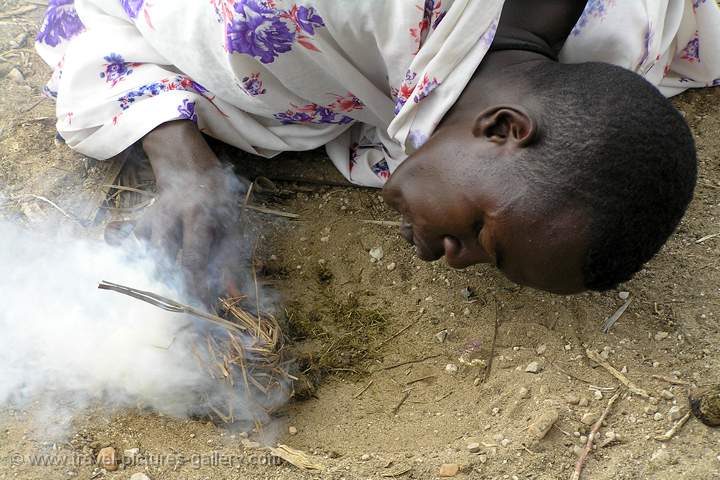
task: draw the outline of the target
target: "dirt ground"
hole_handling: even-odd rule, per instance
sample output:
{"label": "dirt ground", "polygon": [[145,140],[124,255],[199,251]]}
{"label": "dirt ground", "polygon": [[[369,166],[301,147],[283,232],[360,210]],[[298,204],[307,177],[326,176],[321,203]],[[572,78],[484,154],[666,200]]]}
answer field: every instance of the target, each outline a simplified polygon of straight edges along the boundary
{"label": "dirt ground", "polygon": [[[720,89],[691,91],[674,100],[696,134],[701,175],[693,203],[679,230],[658,257],[620,290],[630,292],[631,305],[609,333],[602,333],[601,323],[624,303],[617,291],[560,297],[516,286],[489,267],[479,266],[456,272],[440,261],[428,264],[418,260],[393,227],[366,223],[362,220],[398,220],[373,190],[292,183],[278,184],[289,195],[267,206],[300,214],[297,221],[265,220],[262,257],[266,280],[272,283],[288,313],[288,331],[335,356],[319,374],[320,385],[309,399],[292,401],[278,414],[279,441],[306,452],[326,469],[321,473],[306,473],[288,465],[270,461],[265,453],[247,447],[241,434],[204,422],[133,411],[110,412],[99,406],[75,418],[69,438],[53,444],[30,426],[29,412],[0,408],[0,479],[129,479],[132,473],[144,472],[152,479],[436,478],[441,464],[459,464],[458,478],[499,479],[570,479],[580,445],[590,428],[580,421],[588,413],[600,413],[621,384],[584,355],[586,348],[604,352],[609,362],[655,398],[651,400],[624,394],[610,412],[582,478],[603,479],[720,479],[720,433],[692,418],[671,441],[663,443],[653,437],[671,428],[670,407],[686,405],[686,382],[700,385],[720,382],[720,303],[719,236],[698,242],[703,237],[720,232]],[[105,181],[108,165],[92,162],[54,141],[53,103],[40,95],[49,70],[30,48],[43,10],[39,2],[0,0],[1,13],[34,4],[37,8],[18,16],[0,18],[0,190],[3,195],[40,194],[73,211]],[[99,448],[110,445],[121,451],[137,447],[146,458],[165,458],[148,466],[126,465],[116,472],[102,472],[89,461]],[[560,418],[542,442],[532,442],[527,428],[539,413],[553,408]],[[76,457],[81,465],[35,466],[14,461],[14,456],[43,453]],[[492,368],[486,381],[483,367],[463,365],[458,358],[467,350],[472,358],[489,359],[496,321],[498,325]],[[44,203],[21,210],[3,206],[0,215],[27,220],[37,214],[56,215]],[[171,457],[204,455],[204,464],[171,465]],[[334,313],[351,305],[360,321],[348,323]],[[15,65],[25,78],[11,80],[5,74]],[[383,258],[371,263],[370,249],[382,247]],[[539,373],[525,372],[530,362],[538,362]],[[244,460],[240,466],[226,466],[227,459]],[[467,449],[473,441],[479,444],[477,453]],[[459,367],[456,373],[446,371],[448,363]],[[358,343],[341,340],[357,334]]]}

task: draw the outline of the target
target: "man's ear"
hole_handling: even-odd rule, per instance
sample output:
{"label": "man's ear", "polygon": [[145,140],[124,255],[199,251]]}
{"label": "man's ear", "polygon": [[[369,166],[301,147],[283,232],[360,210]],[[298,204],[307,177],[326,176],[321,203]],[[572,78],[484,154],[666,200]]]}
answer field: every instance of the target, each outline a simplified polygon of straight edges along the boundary
{"label": "man's ear", "polygon": [[494,106],[483,111],[475,119],[472,133],[477,138],[483,138],[499,145],[514,144],[519,147],[526,147],[533,143],[536,137],[537,125],[533,118],[523,109],[517,106]]}

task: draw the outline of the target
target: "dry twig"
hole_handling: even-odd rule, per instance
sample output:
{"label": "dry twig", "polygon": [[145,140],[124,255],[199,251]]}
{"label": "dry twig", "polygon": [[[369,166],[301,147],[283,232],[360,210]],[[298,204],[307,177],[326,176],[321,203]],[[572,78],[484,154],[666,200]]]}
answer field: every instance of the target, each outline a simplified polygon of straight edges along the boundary
{"label": "dry twig", "polygon": [[686,381],[678,379],[676,379],[661,375],[657,375],[653,374],[651,378],[664,381],[674,385],[682,385],[686,386],[691,384],[690,383]]}
{"label": "dry twig", "polygon": [[498,332],[500,326],[499,311],[498,301],[495,297],[494,304],[494,309],[495,313],[494,317],[494,327],[492,340],[490,353],[488,358],[487,365],[483,379],[484,384],[489,378],[492,368],[495,351]]}
{"label": "dry twig", "polygon": [[622,392],[617,392],[609,401],[604,411],[601,416],[592,428],[590,433],[588,436],[588,440],[579,457],[576,464],[575,469],[571,477],[571,480],[579,480],[580,478],[583,467],[589,453],[591,451],[594,440],[603,422],[609,413],[612,407],[619,397]]}
{"label": "dry twig", "polygon": [[10,18],[28,13],[37,9],[37,5],[26,5],[12,10],[0,13],[0,19]]}
{"label": "dry twig", "polygon": [[688,421],[691,416],[691,411],[688,411],[684,416],[675,423],[672,428],[662,435],[655,436],[655,440],[662,441],[669,441],[682,427]]}
{"label": "dry twig", "polygon": [[390,221],[370,220],[360,220],[361,223],[368,224],[384,226],[393,227],[397,227],[401,226],[401,222],[395,221]]}
{"label": "dry twig", "polygon": [[633,383],[624,375],[616,369],[601,357],[598,352],[587,349],[585,354],[593,361],[597,363],[604,368],[619,381],[628,388],[630,392],[645,398],[649,398],[651,396],[646,391],[638,387]]}
{"label": "dry twig", "polygon": [[607,318],[603,324],[603,333],[608,333],[608,332],[624,313],[632,302],[632,299],[628,299],[621,307],[619,307],[613,315]]}
{"label": "dry twig", "polygon": [[434,354],[436,355],[431,355],[412,360],[410,360],[391,365],[386,367],[382,367],[380,370],[384,371],[389,370],[410,364],[419,363],[431,359],[436,358],[441,356],[441,354]]}
{"label": "dry twig", "polygon": [[405,391],[404,395],[391,411],[393,415],[397,414],[402,405],[403,405],[410,395],[412,390],[413,389],[409,389]]}
{"label": "dry twig", "polygon": [[360,397],[365,391],[367,391],[374,382],[374,380],[370,380],[370,382],[360,391],[354,395],[353,396],[354,399],[356,399]]}

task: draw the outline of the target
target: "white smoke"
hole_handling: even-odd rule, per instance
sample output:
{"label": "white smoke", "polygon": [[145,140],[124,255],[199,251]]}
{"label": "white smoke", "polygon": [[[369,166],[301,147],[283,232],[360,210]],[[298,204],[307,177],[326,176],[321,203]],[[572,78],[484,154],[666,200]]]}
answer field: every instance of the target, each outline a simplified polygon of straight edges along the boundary
{"label": "white smoke", "polygon": [[55,423],[87,406],[100,404],[103,408],[144,407],[173,416],[190,416],[205,413],[201,396],[209,395],[226,406],[230,401],[241,418],[252,419],[265,414],[258,406],[251,406],[228,389],[218,388],[217,380],[212,379],[193,353],[193,344],[197,339],[198,321],[183,315],[166,311],[129,297],[97,288],[99,282],[105,280],[146,290],[178,300],[183,298],[179,288],[159,279],[156,264],[148,253],[124,250],[97,240],[83,239],[69,232],[41,231],[0,220],[0,406],[26,406],[40,402],[42,409],[52,413]]}

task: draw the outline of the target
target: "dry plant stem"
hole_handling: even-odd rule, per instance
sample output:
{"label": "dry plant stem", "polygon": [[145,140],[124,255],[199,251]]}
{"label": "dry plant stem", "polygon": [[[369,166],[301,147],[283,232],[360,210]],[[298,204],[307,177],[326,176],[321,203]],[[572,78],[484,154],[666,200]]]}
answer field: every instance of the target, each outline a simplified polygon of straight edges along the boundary
{"label": "dry plant stem", "polygon": [[377,349],[379,349],[388,342],[398,336],[417,323],[417,320],[402,328],[394,334],[382,341],[377,347]]}
{"label": "dry plant stem", "polygon": [[600,353],[588,349],[585,354],[593,361],[597,363],[604,368],[624,385],[627,387],[630,392],[645,398],[649,398],[651,396],[645,390],[638,387],[620,372],[613,367],[598,354]]}
{"label": "dry plant stem", "polygon": [[69,213],[58,205],[52,201],[45,197],[39,195],[33,194],[21,194],[15,196],[9,197],[13,200],[18,200],[22,198],[32,198],[43,202],[48,204],[59,212],[65,217],[74,221],[84,227],[88,226],[88,223],[81,219]]}
{"label": "dry plant stem", "polygon": [[98,286],[99,289],[112,291],[126,295],[143,301],[152,305],[172,312],[189,314],[206,320],[230,329],[236,331],[244,331],[239,326],[220,317],[191,307],[153,293],[105,281],[102,281]]}
{"label": "dry plant stem", "polygon": [[674,385],[681,385],[685,386],[690,385],[690,383],[686,381],[678,379],[674,379],[666,376],[660,375],[652,375],[652,378],[664,381]]}
{"label": "dry plant stem", "polygon": [[662,441],[669,441],[684,425],[691,417],[691,413],[689,410],[684,416],[675,423],[672,428],[662,435],[654,436],[655,440]]}
{"label": "dry plant stem", "polygon": [[499,308],[497,298],[494,298],[494,311],[495,313],[494,318],[494,327],[492,340],[490,354],[487,363],[487,365],[483,379],[483,384],[488,380],[491,373],[492,366],[495,352],[498,330],[499,330]]}
{"label": "dry plant stem", "polygon": [[402,470],[396,472],[390,473],[382,473],[381,476],[382,477],[390,478],[400,476],[405,474],[411,471],[413,467],[409,467]]}
{"label": "dry plant stem", "polygon": [[617,392],[609,401],[602,415],[594,425],[588,437],[587,442],[580,455],[577,461],[575,469],[571,477],[571,480],[579,480],[580,478],[583,467],[589,453],[591,451],[594,439],[611,409],[614,404],[620,396],[621,392]]}
{"label": "dry plant stem", "polygon": [[397,227],[401,226],[401,222],[395,221],[390,221],[370,220],[360,220],[361,223],[368,224],[384,226],[393,227]]}
{"label": "dry plant stem", "polygon": [[619,307],[613,315],[606,319],[603,325],[603,333],[608,333],[608,332],[624,313],[632,302],[632,299],[628,299],[621,307]]}
{"label": "dry plant stem", "polygon": [[379,370],[384,371],[400,367],[409,364],[420,363],[427,360],[442,356],[439,354],[434,355],[427,356],[420,358],[406,361],[385,367],[383,367]]}
{"label": "dry plant stem", "polygon": [[401,399],[392,410],[393,415],[397,414],[402,405],[403,405],[410,395],[412,390],[408,389],[404,394],[404,395]]}
{"label": "dry plant stem", "polygon": [[367,391],[374,382],[374,380],[370,380],[370,382],[360,391],[354,395],[353,396],[354,399],[356,399],[360,397],[365,391]]}

